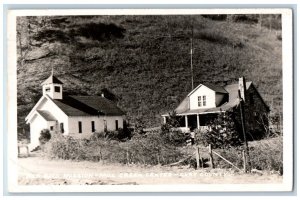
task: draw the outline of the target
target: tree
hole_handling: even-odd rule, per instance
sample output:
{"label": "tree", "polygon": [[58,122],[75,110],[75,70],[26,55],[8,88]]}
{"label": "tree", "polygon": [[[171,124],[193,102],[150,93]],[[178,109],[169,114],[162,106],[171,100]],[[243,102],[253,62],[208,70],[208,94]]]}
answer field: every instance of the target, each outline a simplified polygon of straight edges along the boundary
{"label": "tree", "polygon": [[225,112],[227,113],[222,113],[218,115],[218,117],[210,122],[208,126],[209,128],[207,131],[202,134],[199,135],[199,140],[206,146],[210,144],[211,144],[213,148],[223,148],[223,149],[231,147],[238,146],[242,144],[242,141],[239,134],[239,129],[235,121],[235,117],[233,112]]}
{"label": "tree", "polygon": [[47,129],[43,129],[40,134],[39,141],[40,141],[40,145],[44,145],[46,143],[51,139],[51,135],[49,130]]}
{"label": "tree", "polygon": [[170,131],[170,129],[179,127],[180,125],[180,123],[179,123],[176,111],[173,111],[169,113],[169,117],[167,118],[166,123],[161,126],[162,133],[165,133]]}

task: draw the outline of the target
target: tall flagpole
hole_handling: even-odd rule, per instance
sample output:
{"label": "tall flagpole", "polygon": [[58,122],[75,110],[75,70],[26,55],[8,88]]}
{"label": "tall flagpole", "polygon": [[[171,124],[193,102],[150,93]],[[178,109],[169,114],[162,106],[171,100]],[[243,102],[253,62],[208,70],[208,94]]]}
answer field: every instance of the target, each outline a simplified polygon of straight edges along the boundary
{"label": "tall flagpole", "polygon": [[191,48],[190,52],[191,56],[191,75],[192,87],[192,91],[194,88],[194,84],[193,69],[193,20],[192,23],[192,28],[191,33],[192,31],[191,38]]}

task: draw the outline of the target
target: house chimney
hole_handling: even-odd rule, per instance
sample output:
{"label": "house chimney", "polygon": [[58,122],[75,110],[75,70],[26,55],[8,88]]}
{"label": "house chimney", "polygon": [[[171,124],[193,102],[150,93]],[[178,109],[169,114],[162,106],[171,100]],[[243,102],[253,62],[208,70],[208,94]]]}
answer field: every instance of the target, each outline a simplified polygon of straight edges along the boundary
{"label": "house chimney", "polygon": [[240,92],[241,97],[243,100],[244,102],[245,100],[246,86],[245,78],[244,77],[240,77],[242,78],[239,78],[239,87],[238,88]]}

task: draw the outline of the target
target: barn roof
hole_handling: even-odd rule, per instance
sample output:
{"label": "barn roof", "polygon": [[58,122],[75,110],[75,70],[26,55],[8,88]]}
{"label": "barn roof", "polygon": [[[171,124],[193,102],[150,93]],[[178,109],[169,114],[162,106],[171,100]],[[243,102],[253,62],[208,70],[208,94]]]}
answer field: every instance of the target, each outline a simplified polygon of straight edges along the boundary
{"label": "barn roof", "polygon": [[[203,108],[190,110],[189,107],[189,99],[188,97],[191,93],[187,96],[184,99],[175,110],[177,114],[194,114],[199,113],[197,114],[206,113],[212,113],[229,110],[239,105],[238,92],[238,84],[233,84],[227,85],[223,87],[215,87],[209,84],[205,84],[205,86],[206,86],[213,90],[217,92],[218,91],[222,93],[228,93],[229,98],[228,101],[217,107],[211,108]],[[248,90],[253,82],[246,82],[246,90]],[[169,114],[164,114],[167,115]]]}
{"label": "barn roof", "polygon": [[56,119],[49,111],[45,110],[36,110],[36,112],[37,112],[47,121],[56,121]]}
{"label": "barn roof", "polygon": [[40,85],[51,84],[52,83],[63,84],[58,78],[53,75],[51,75]]}
{"label": "barn roof", "polygon": [[98,96],[64,96],[63,99],[53,99],[53,101],[66,115],[71,116],[83,116],[100,115],[117,116],[124,115],[124,112],[119,108],[115,105],[115,103],[109,100],[104,97]]}

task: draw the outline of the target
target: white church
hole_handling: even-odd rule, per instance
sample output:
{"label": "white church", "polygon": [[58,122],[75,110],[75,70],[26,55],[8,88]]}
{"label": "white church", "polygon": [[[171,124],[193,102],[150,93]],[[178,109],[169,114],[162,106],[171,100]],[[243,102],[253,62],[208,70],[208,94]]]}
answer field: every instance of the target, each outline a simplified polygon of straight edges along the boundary
{"label": "white church", "polygon": [[38,146],[39,146],[39,138],[42,129],[49,129],[51,134],[59,134],[77,136],[75,137],[89,136],[94,132],[113,131],[123,127],[123,122],[125,118],[124,112],[112,101],[108,99],[103,95],[99,96],[68,96],[63,94],[63,83],[56,77],[52,73],[49,78],[45,80],[42,84],[43,95],[25,118],[27,124],[30,123],[30,139],[29,150],[32,150]]}

